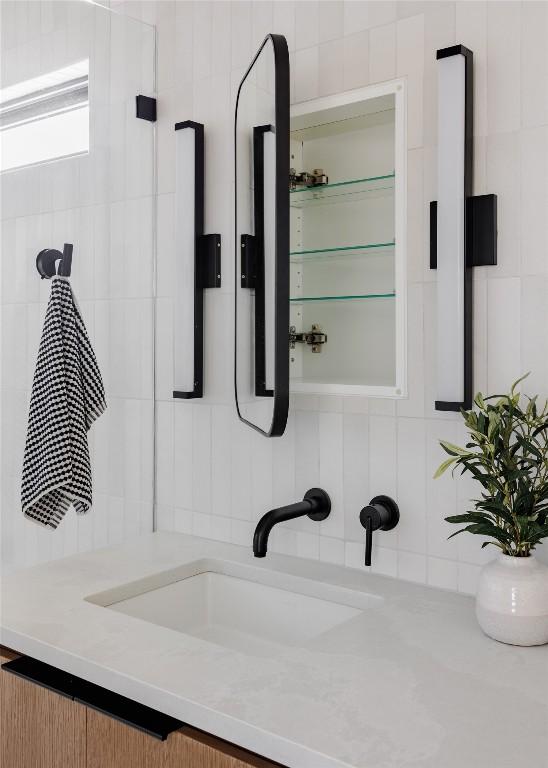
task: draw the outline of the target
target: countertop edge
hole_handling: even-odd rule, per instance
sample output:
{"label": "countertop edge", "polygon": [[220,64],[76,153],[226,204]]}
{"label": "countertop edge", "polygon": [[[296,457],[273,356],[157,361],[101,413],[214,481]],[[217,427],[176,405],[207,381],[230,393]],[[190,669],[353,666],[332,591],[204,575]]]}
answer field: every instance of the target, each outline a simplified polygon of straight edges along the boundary
{"label": "countertop edge", "polygon": [[26,655],[93,683],[179,720],[186,724],[261,756],[279,763],[287,768],[354,768],[351,765],[311,750],[296,742],[292,742],[223,713],[158,688],[135,678],[131,678],[118,672],[39,641],[5,627],[0,620],[0,644],[22,655]]}

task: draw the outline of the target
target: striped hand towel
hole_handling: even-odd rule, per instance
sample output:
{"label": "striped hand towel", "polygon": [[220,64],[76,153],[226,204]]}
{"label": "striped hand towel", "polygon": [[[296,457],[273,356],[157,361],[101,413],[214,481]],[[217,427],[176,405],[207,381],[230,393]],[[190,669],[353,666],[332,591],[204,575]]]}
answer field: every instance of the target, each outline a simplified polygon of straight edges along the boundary
{"label": "striped hand towel", "polygon": [[51,293],[42,334],[32,388],[22,478],[22,506],[24,515],[45,526],[56,528],[71,504],[79,515],[87,512],[92,505],[92,481],[87,432],[96,418],[102,414],[106,407],[105,394],[100,372],[80,311],[67,278],[55,276],[52,281]]}

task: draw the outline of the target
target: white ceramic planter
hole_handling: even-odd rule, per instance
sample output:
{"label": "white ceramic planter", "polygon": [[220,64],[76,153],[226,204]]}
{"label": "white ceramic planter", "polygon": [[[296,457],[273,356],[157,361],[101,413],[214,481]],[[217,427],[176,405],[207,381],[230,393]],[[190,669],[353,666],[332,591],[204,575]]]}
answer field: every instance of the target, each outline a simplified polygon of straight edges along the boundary
{"label": "white ceramic planter", "polygon": [[476,600],[476,613],[479,624],[485,633],[492,638],[505,643],[524,646],[540,645],[548,642],[548,568],[533,557],[517,558],[501,554],[498,558],[485,566],[480,575]]}

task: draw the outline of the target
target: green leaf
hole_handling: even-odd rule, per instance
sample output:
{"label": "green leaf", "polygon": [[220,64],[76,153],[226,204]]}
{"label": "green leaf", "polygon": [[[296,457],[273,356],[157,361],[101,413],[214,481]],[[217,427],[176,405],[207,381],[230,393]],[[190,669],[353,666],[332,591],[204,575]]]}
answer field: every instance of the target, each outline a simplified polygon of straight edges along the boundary
{"label": "green leaf", "polygon": [[450,457],[452,458],[447,459],[439,466],[434,475],[432,479],[437,479],[456,461],[455,457]]}
{"label": "green leaf", "polygon": [[475,397],[474,400],[475,403],[480,409],[485,410],[486,406],[483,396],[481,392],[478,392]]}
{"label": "green leaf", "polygon": [[452,533],[449,537],[448,535],[448,540],[460,534],[460,533],[467,532],[468,530],[468,528],[464,528]]}
{"label": "green leaf", "polygon": [[499,426],[501,421],[501,417],[496,411],[492,410],[489,414],[488,421],[488,437],[491,442],[493,437],[495,432]]}
{"label": "green leaf", "polygon": [[440,444],[445,451],[450,455],[455,456],[465,456],[469,455],[469,451],[446,441],[440,440]]}
{"label": "green leaf", "polygon": [[458,523],[469,522],[474,523],[491,522],[491,519],[486,515],[479,512],[469,512],[462,514],[449,516],[445,518],[446,521],[452,523]]}
{"label": "green leaf", "polygon": [[485,547],[498,547],[498,548],[503,550],[504,551],[505,549],[504,545],[497,541],[484,541],[481,546],[482,549],[485,549]]}
{"label": "green leaf", "polygon": [[514,520],[511,513],[501,505],[489,504],[485,502],[479,502],[478,505],[479,508],[488,510],[493,515],[500,518],[509,525],[514,525]]}
{"label": "green leaf", "polygon": [[530,371],[523,375],[517,380],[513,383],[511,387],[510,394],[513,395],[518,385],[519,384],[530,375]]}
{"label": "green leaf", "polygon": [[490,545],[495,546],[501,549],[504,549],[503,545],[502,545],[498,542],[492,541],[488,540],[490,541],[484,541],[481,546],[482,550],[483,549]]}
{"label": "green leaf", "polygon": [[512,540],[512,535],[503,529],[491,524],[474,524],[468,527],[468,531],[475,534],[491,537],[502,542],[508,542]]}
{"label": "green leaf", "polygon": [[542,424],[535,429],[532,434],[532,437],[535,438],[535,437],[543,432],[546,432],[548,429],[548,421],[546,421],[546,422]]}

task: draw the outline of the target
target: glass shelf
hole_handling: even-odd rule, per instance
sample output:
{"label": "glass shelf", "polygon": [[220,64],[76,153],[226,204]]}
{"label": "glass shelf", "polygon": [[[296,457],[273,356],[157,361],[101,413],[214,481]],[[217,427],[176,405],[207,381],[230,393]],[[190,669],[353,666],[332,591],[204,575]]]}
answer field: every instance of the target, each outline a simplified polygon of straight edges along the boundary
{"label": "glass shelf", "polygon": [[294,297],[290,298],[290,302],[296,304],[315,302],[326,302],[351,301],[373,299],[379,299],[394,298],[396,294],[393,291],[388,293],[378,293],[355,295],[324,296],[308,297]]}
{"label": "glass shelf", "polygon": [[395,246],[395,241],[383,243],[374,243],[348,246],[344,246],[333,248],[313,249],[298,251],[290,251],[290,261],[299,263],[303,261],[311,260],[320,258],[339,259],[353,257],[353,258],[375,253],[382,252],[383,250],[391,252]]}
{"label": "glass shelf", "polygon": [[306,187],[289,191],[290,199],[290,207],[297,208],[305,208],[320,205],[358,201],[362,200],[390,195],[394,190],[395,173],[385,175],[337,182],[323,185]]}

